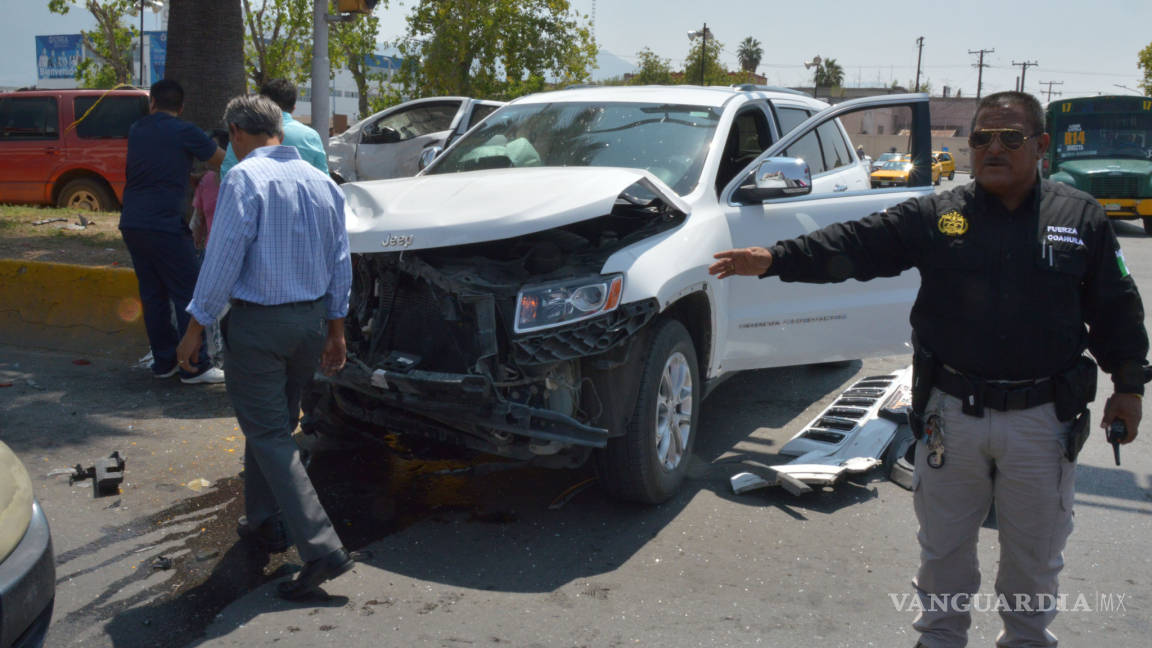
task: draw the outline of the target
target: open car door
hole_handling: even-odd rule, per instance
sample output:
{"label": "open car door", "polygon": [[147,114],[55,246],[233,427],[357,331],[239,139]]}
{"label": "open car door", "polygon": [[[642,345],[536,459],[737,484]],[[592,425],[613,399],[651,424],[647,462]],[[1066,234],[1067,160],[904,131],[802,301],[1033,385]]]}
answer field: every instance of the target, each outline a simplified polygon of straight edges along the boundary
{"label": "open car door", "polygon": [[[923,93],[862,98],[841,103],[821,111],[784,135],[742,171],[719,193],[734,247],[767,246],[814,231],[836,222],[854,220],[932,191],[929,98]],[[907,352],[910,337],[909,312],[919,285],[918,273],[911,271],[894,278],[873,279],[866,287],[853,279],[839,284],[803,284],[736,276],[721,283],[719,290],[729,290],[726,323],[728,344],[718,354],[726,371],[850,359]],[[856,148],[851,141],[832,141],[847,136],[838,119],[858,111],[897,111],[912,124],[906,142],[914,163],[908,186],[885,189],[859,188],[859,182],[848,182],[861,165],[836,166],[840,147]],[[776,176],[789,187],[778,192],[772,188]]]}

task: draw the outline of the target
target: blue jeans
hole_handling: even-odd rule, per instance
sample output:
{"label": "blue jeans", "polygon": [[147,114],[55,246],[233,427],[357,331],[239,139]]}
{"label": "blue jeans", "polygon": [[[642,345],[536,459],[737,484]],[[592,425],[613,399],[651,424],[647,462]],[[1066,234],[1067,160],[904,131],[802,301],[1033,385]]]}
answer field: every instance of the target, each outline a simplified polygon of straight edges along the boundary
{"label": "blue jeans", "polygon": [[[198,275],[199,267],[190,235],[138,229],[122,229],[121,234],[132,259],[138,281],[144,321],[154,360],[153,369],[154,373],[166,373],[176,365],[176,348],[188,324],[190,315],[185,311],[193,295]],[[195,364],[196,371],[190,374],[181,370],[181,375],[186,377],[200,373],[210,367],[206,345],[202,343],[199,356]],[[172,324],[172,306],[174,306],[178,331]]]}

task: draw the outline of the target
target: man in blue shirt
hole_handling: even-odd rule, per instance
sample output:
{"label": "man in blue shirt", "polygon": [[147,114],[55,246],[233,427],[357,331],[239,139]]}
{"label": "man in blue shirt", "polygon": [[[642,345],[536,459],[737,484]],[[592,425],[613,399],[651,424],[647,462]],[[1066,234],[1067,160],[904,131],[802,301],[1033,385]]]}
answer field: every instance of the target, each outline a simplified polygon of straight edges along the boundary
{"label": "man in blue shirt", "polygon": [[233,98],[224,113],[231,141],[241,161],[223,181],[202,271],[187,311],[193,316],[176,355],[183,368],[201,351],[203,326],[218,319],[229,301],[232,305],[224,322],[226,388],[245,438],[245,515],[237,531],[270,552],[286,550],[290,536],[306,564],[295,580],[279,584],[280,597],[297,600],[314,594],[321,583],[352,569],[353,563],[332,526],[301,463],[297,446],[290,436],[298,422],[301,392],[318,367],[330,375],[342,369],[345,362],[344,318],[347,313],[352,277],[342,192],[329,177],[305,163],[294,148],[280,145],[282,122],[279,107],[268,98],[258,95]]}
{"label": "man in blue shirt", "polygon": [[[187,328],[188,316],[185,311],[197,279],[198,267],[190,232],[183,220],[193,157],[217,169],[225,154],[208,135],[194,125],[178,118],[183,106],[184,92],[177,82],[165,79],[153,84],[150,90],[151,113],[139,120],[130,128],[126,161],[126,180],[119,228],[132,260],[138,281],[144,321],[153,357],[152,371],[156,377],[165,378],[180,372],[182,382],[190,383],[222,382],[223,374],[213,367],[204,352],[187,369],[179,370],[176,361],[176,347],[181,333]],[[170,302],[175,305],[178,330],[172,326]]]}
{"label": "man in blue shirt", "polygon": [[[282,145],[295,147],[301,158],[322,172],[328,174],[326,154],[320,135],[312,128],[293,119],[291,113],[296,108],[297,92],[295,86],[286,79],[274,79],[264,83],[260,89],[260,94],[270,99],[278,105],[282,112],[282,122],[283,134]],[[230,143],[221,167],[221,180],[238,163],[238,159]]]}

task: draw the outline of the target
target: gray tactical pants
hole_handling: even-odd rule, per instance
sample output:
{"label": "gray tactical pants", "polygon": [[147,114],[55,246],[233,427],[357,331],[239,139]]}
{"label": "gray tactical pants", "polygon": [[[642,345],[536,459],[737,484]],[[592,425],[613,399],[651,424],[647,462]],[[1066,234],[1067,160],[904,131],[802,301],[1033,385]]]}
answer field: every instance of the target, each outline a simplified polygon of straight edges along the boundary
{"label": "gray tactical pants", "polygon": [[[925,414],[942,417],[945,463],[940,469],[927,466],[928,447],[923,439],[916,449],[914,505],[920,528],[921,564],[913,584],[923,609],[913,624],[926,648],[965,647],[970,623],[969,604],[981,585],[976,551],[979,530],[995,500],[1000,549],[999,569],[995,585],[996,600],[1006,600],[1012,609],[999,610],[1004,626],[995,644],[1001,648],[1057,646],[1056,637],[1046,629],[1057,613],[1050,604],[1058,590],[1058,575],[1063,565],[1062,551],[1072,528],[1075,465],[1065,459],[1065,439],[1071,424],[1058,421],[1052,404],[1008,412],[986,409],[982,418],[963,414],[959,399],[934,389]],[[983,609],[988,609],[989,594],[983,594]]]}
{"label": "gray tactical pants", "polygon": [[300,459],[297,445],[291,437],[298,421],[301,392],[318,366],[325,336],[325,307],[322,301],[266,307],[237,305],[232,307],[224,326],[226,387],[245,438],[245,498],[248,523],[255,526],[280,513],[303,561],[312,561],[340,548],[341,543],[322,506]]}

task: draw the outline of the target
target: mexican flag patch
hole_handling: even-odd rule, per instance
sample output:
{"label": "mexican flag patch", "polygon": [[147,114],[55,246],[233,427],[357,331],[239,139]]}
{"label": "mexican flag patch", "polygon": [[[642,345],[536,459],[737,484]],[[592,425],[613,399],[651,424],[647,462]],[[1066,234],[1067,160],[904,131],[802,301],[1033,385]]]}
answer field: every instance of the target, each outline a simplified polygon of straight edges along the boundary
{"label": "mexican flag patch", "polygon": [[1120,272],[1122,277],[1127,277],[1131,274],[1128,269],[1121,249],[1118,247],[1115,252],[1118,268]]}

